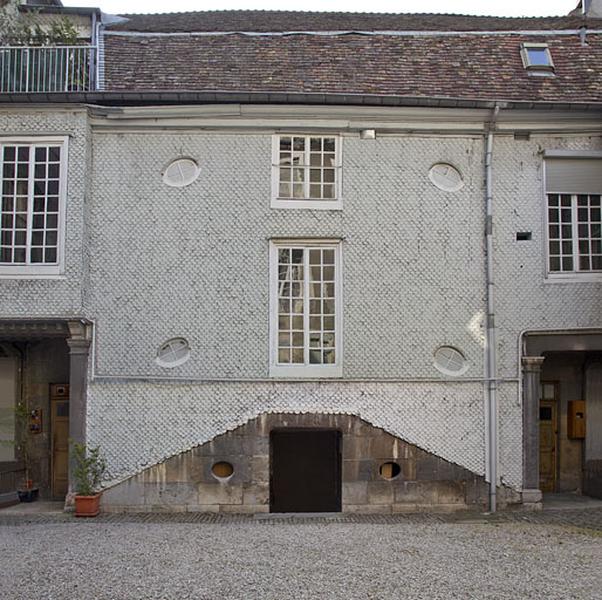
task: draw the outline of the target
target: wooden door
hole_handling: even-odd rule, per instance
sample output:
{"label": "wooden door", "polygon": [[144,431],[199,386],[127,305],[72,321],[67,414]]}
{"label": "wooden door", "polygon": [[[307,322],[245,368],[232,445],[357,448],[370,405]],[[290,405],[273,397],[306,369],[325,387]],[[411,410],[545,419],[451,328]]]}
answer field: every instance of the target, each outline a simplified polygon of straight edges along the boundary
{"label": "wooden door", "polygon": [[64,384],[53,384],[51,387],[51,431],[52,439],[51,458],[52,480],[52,496],[55,498],[64,498],[68,489],[69,434],[69,406],[68,385]]}
{"label": "wooden door", "polygon": [[340,432],[333,430],[280,430],[271,433],[271,467],[270,512],[337,512],[341,510],[341,473]]}
{"label": "wooden door", "polygon": [[539,437],[539,456],[540,488],[542,492],[554,492],[556,488],[557,458],[557,439],[558,427],[557,400],[543,399],[540,402]]}

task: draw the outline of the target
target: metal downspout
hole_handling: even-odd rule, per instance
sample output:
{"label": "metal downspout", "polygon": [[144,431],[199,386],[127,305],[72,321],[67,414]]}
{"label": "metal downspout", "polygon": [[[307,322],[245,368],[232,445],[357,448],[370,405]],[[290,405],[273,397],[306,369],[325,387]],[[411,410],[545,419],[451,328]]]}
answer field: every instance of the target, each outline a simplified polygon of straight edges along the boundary
{"label": "metal downspout", "polygon": [[498,448],[497,405],[497,369],[494,294],[493,234],[493,194],[492,171],[493,145],[494,131],[500,107],[496,104],[487,128],[486,141],[485,166],[486,210],[485,231],[486,253],[486,301],[487,305],[486,328],[486,365],[488,426],[486,432],[486,441],[488,449],[489,463],[489,512],[496,512],[497,506],[497,484]]}

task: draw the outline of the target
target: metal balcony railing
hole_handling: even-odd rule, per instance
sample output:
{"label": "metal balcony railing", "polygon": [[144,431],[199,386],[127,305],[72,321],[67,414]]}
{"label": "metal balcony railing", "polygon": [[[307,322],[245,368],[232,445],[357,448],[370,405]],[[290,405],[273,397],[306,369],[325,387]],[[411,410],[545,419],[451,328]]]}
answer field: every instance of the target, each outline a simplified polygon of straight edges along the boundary
{"label": "metal balcony railing", "polygon": [[58,46],[54,47],[24,46],[0,46],[0,93],[72,92],[79,92],[95,90],[95,70],[96,48],[92,46]]}

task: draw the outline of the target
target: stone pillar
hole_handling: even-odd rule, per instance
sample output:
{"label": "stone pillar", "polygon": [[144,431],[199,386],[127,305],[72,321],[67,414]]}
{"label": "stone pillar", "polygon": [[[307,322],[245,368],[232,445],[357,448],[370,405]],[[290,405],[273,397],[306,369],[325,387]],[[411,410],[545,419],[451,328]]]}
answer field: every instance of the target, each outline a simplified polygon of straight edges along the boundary
{"label": "stone pillar", "polygon": [[[67,340],[70,358],[69,393],[69,436],[71,442],[86,443],[87,397],[88,362],[91,341],[91,325],[81,321],[70,321],[68,324],[70,336]],[[70,464],[69,469],[69,491],[67,495],[65,507],[73,505],[73,486],[71,468]]]}
{"label": "stone pillar", "polygon": [[523,490],[522,495],[524,504],[537,504],[541,502],[542,493],[539,489],[539,414],[540,392],[540,378],[544,356],[527,356],[522,358],[523,372]]}

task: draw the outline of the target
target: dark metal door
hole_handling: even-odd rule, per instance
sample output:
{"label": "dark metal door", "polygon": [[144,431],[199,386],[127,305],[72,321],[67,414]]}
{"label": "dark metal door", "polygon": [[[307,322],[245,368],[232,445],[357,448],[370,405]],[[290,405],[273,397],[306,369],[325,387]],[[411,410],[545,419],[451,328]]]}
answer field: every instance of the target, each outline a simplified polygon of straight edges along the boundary
{"label": "dark metal door", "polygon": [[270,437],[271,461],[270,512],[337,512],[341,510],[341,473],[340,432],[333,430],[277,430],[272,432]]}

